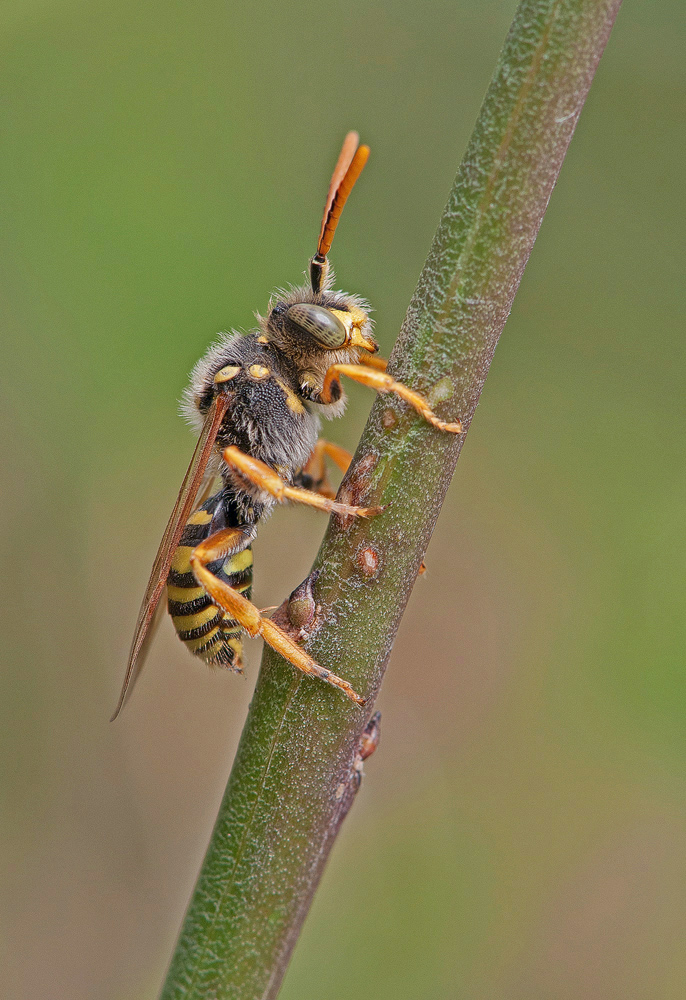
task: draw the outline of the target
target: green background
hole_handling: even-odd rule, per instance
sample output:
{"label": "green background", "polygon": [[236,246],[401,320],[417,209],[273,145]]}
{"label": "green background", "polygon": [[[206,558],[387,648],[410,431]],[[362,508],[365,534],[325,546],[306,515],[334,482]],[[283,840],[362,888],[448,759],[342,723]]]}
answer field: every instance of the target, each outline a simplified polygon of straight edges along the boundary
{"label": "green background", "polygon": [[[156,996],[208,838],[254,683],[260,644],[249,644],[247,678],[213,674],[190,658],[165,625],[133,700],[117,724],[109,724],[146,575],[193,445],[175,407],[188,371],[218,330],[248,327],[274,287],[298,281],[313,249],[329,175],[345,130],[358,128],[373,154],[346,213],[332,254],[341,285],[372,300],[383,353],[392,346],[515,7],[512,2],[265,4],[11,0],[0,9],[0,168],[2,355],[0,385],[4,635],[0,706],[3,998],[150,1000]],[[484,1000],[681,999],[686,991],[685,628],[686,421],[683,268],[683,25],[681,3],[641,0],[621,10],[498,350],[442,516],[398,638],[382,696],[382,741],[331,860],[282,990],[284,1000],[477,998]],[[256,546],[256,602],[276,604],[306,575],[325,525],[317,513],[283,509],[264,526]],[[369,408],[370,394],[353,386],[347,418],[326,428],[329,437],[353,449]]]}

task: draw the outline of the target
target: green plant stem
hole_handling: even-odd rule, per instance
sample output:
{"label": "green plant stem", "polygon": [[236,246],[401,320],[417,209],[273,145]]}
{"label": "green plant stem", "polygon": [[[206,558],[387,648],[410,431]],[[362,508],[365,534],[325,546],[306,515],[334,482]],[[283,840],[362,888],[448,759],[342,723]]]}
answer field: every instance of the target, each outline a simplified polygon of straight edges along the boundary
{"label": "green plant stem", "polygon": [[[357,789],[356,753],[389,657],[393,641],[464,440],[433,429],[392,396],[378,398],[340,495],[359,503],[388,505],[383,514],[367,521],[333,518],[316,561],[316,617],[305,646],[318,661],[336,671],[370,699],[364,713],[325,684],[305,678],[266,648],[256,690],[219,816],[162,995],[163,1000],[180,997],[243,1000],[275,996],[332,844]],[[391,374],[427,395],[443,418],[462,420],[466,431],[585,98],[621,0],[523,0],[518,9],[390,361]]]}

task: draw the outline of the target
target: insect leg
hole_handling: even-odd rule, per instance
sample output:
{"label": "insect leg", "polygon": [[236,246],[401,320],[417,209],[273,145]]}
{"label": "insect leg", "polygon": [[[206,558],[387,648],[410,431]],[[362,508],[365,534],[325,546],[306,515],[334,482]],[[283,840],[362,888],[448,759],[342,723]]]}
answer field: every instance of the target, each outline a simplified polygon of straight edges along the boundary
{"label": "insect leg", "polygon": [[427,400],[420,394],[394,379],[390,374],[360,365],[334,364],[327,370],[321,392],[317,401],[327,404],[340,398],[341,391],[340,376],[344,375],[381,393],[394,393],[410,405],[426,420],[438,429],[454,433],[461,433],[463,424],[459,421],[451,422],[443,421],[434,414]]}
{"label": "insect leg", "polygon": [[378,356],[369,353],[366,351],[360,355],[360,364],[364,366],[386,372],[388,361]]}
{"label": "insect leg", "polygon": [[308,488],[325,497],[334,498],[335,492],[330,483],[326,466],[325,457],[330,457],[342,472],[346,472],[352,460],[352,454],[338,445],[320,438],[317,442],[311,456],[301,470],[295,475],[295,482],[298,486]]}
{"label": "insect leg", "polygon": [[[324,456],[330,457],[340,470],[345,474],[352,460],[352,453],[340,446],[324,439],[319,439],[316,444],[314,449],[313,456],[319,455],[322,469]],[[312,457],[304,468],[309,471],[308,467]]]}
{"label": "insect leg", "polygon": [[366,517],[381,513],[382,507],[359,507],[336,501],[309,490],[286,484],[274,470],[260,460],[246,454],[234,446],[228,446],[223,453],[223,458],[226,463],[238,470],[240,474],[260,489],[268,493],[280,502],[291,501],[305,504],[327,512]]}
{"label": "insect leg", "polygon": [[350,684],[316,662],[278,626],[268,618],[264,617],[257,608],[237,591],[211,573],[207,566],[230,553],[235,546],[243,540],[244,534],[240,528],[230,528],[215,533],[195,547],[190,557],[190,566],[197,581],[206,590],[213,602],[234,618],[251,637],[260,636],[274,649],[306,675],[316,677],[339,689],[358,705],[364,705],[366,700],[356,693]]}

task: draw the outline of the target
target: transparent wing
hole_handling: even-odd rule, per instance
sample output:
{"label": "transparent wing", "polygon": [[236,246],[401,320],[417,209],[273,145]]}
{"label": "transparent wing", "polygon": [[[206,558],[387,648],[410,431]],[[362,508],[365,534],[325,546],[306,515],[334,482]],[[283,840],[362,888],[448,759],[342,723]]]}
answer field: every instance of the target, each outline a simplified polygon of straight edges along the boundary
{"label": "transparent wing", "polygon": [[116,719],[127,700],[140,673],[153,631],[153,625],[159,622],[160,599],[164,591],[172,559],[187,520],[194,508],[198,493],[205,480],[206,472],[218,431],[229,404],[228,398],[223,395],[214,399],[208,412],[192,458],[156,556],[140,610],[134,634],[121,693],[111,721]]}

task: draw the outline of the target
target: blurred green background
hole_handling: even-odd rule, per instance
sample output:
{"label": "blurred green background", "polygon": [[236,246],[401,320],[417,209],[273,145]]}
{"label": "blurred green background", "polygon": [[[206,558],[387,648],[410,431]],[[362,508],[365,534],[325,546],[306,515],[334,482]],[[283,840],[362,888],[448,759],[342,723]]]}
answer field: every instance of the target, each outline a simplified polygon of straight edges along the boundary
{"label": "blurred green background", "polygon": [[[249,701],[261,649],[251,643],[247,678],[214,675],[190,658],[165,625],[131,705],[115,725],[108,725],[147,572],[193,445],[175,407],[189,369],[218,329],[248,327],[274,287],[298,280],[314,247],[325,190],[343,133],[353,126],[373,148],[371,161],[346,213],[332,256],[342,286],[373,301],[383,353],[391,348],[515,8],[514,2],[263,3],[7,0],[0,10],[3,156],[0,164],[3,348],[0,379],[4,658],[1,683],[3,998],[153,1000],[160,984],[209,835]],[[498,351],[444,511],[399,636],[382,696],[382,741],[331,860],[282,990],[285,1000],[353,997],[512,1000],[682,998],[686,993],[686,732],[684,651],[686,439],[683,261],[683,5],[638,0],[620,12]],[[256,546],[256,602],[276,604],[305,576],[325,525],[314,512],[282,510],[265,527]],[[372,399],[353,387],[348,415],[328,435],[354,449]]]}

